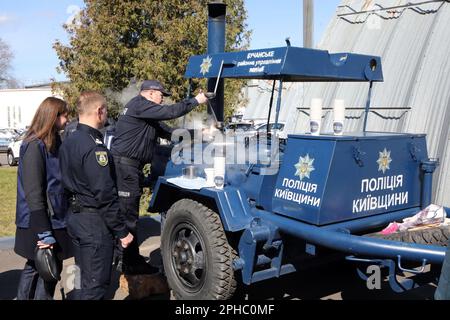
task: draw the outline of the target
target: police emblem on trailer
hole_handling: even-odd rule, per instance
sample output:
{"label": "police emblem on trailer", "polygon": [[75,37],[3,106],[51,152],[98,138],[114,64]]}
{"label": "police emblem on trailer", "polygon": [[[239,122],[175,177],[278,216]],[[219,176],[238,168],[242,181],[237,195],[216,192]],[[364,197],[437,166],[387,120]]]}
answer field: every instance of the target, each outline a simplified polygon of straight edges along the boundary
{"label": "police emblem on trailer", "polygon": [[108,165],[108,159],[107,152],[105,151],[96,151],[95,153],[96,159],[99,165],[104,167]]}
{"label": "police emblem on trailer", "polygon": [[391,151],[387,151],[385,147],[384,150],[381,152],[379,152],[379,157],[377,161],[379,168],[378,166],[378,171],[382,171],[384,175],[387,169],[390,169],[390,164],[392,161],[391,157],[390,156]]}
{"label": "police emblem on trailer", "polygon": [[200,72],[204,75],[209,72],[210,69],[212,65],[212,58],[208,56],[202,60],[202,64],[200,66]]}
{"label": "police emblem on trailer", "polygon": [[314,158],[310,158],[308,153],[305,157],[300,156],[299,158],[299,162],[298,163],[294,165],[296,169],[295,176],[299,176],[301,181],[304,177],[309,178],[310,178],[310,173],[315,170],[314,165],[313,167]]}

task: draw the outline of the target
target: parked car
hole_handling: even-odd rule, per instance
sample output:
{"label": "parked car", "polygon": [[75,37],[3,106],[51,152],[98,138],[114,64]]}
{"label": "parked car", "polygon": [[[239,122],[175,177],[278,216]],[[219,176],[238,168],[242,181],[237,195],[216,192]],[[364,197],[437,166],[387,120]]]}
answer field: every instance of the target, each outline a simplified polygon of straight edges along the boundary
{"label": "parked car", "polygon": [[[260,123],[255,125],[250,129],[245,132],[245,137],[253,138],[257,136],[266,136],[267,134],[267,123]],[[280,138],[284,139],[288,137],[284,131],[285,123],[281,122],[276,123],[272,122],[268,124],[270,129],[269,132],[269,136],[275,132],[276,130],[276,135]]]}
{"label": "parked car", "polygon": [[1,128],[0,131],[0,138],[12,139],[18,136],[20,133],[19,129],[9,128]]}
{"label": "parked car", "polygon": [[3,153],[7,152],[8,151],[8,147],[12,139],[4,137],[0,137],[0,152]]}
{"label": "parked car", "polygon": [[[277,122],[279,123],[269,123],[269,133],[273,133],[276,131],[278,136],[284,138],[284,130],[285,124],[281,122]],[[263,134],[267,132],[267,123],[263,123],[265,124],[260,124],[254,127],[257,134]]]}
{"label": "parked car", "polygon": [[8,164],[9,166],[13,166],[17,165],[19,159],[20,147],[25,136],[25,131],[23,134],[19,136],[9,143],[8,147],[7,148],[7,158]]}
{"label": "parked car", "polygon": [[224,128],[225,134],[233,134],[245,132],[252,130],[253,126],[253,123],[249,122],[233,122],[235,123],[230,123]]}

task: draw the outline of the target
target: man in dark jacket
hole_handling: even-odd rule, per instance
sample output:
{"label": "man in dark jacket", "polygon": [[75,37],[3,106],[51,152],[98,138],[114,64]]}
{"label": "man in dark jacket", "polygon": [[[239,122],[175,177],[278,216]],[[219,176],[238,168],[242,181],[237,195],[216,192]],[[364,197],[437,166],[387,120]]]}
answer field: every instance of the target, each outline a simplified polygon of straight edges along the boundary
{"label": "man in dark jacket", "polygon": [[75,262],[81,270],[81,299],[86,300],[103,299],[110,281],[115,239],[120,239],[120,244],[124,249],[133,241],[133,237],[120,219],[119,204],[115,180],[114,167],[111,155],[103,142],[103,137],[99,130],[103,127],[107,116],[106,102],[103,96],[95,92],[83,92],[78,101],[79,123],[76,130],[65,139],[60,150],[60,163],[64,188],[69,195],[70,203],[68,222],[68,230],[75,247]]}
{"label": "man in dark jacket", "polygon": [[[129,230],[136,238],[140,198],[142,194],[144,176],[142,170],[144,165],[151,162],[155,149],[157,137],[170,139],[171,133],[170,128],[160,121],[164,120],[175,119],[189,112],[200,104],[208,102],[206,97],[202,92],[193,98],[171,105],[162,105],[164,96],[171,96],[164,88],[159,81],[153,80],[145,80],[141,86],[140,94],[130,100],[125,107],[116,124],[115,135],[111,148],[116,166],[117,182],[120,201],[121,213],[125,219]],[[154,273],[158,269],[150,267],[139,253],[138,242],[134,241],[131,246],[124,251],[123,258],[123,272],[129,274]]]}

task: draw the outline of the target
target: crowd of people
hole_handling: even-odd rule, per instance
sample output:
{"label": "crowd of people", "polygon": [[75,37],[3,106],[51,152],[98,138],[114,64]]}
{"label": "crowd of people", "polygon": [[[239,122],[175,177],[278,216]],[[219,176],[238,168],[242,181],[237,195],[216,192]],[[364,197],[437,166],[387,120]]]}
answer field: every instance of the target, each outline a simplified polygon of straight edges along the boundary
{"label": "crowd of people", "polygon": [[148,80],[143,82],[140,93],[126,105],[116,124],[115,137],[109,149],[105,143],[103,133],[108,117],[106,98],[98,92],[88,91],[81,93],[76,104],[78,116],[74,126],[66,130],[63,141],[60,136],[68,120],[68,107],[66,101],[53,97],[46,98],[38,108],[20,150],[17,189],[15,252],[27,260],[19,281],[17,300],[49,300],[53,298],[59,275],[43,274],[41,269],[42,259],[49,256],[38,254],[45,250],[50,250],[56,270],[61,269],[63,260],[74,256],[79,271],[81,287],[75,299],[90,300],[103,299],[109,286],[114,257],[122,257],[122,272],[126,274],[154,273],[160,271],[150,265],[139,253],[137,230],[139,203],[143,185],[142,167],[151,161],[157,137],[169,137],[172,130],[160,121],[177,118],[189,112],[208,100],[202,92],[193,98],[171,105],[163,105],[163,96],[170,95],[157,80]]}
{"label": "crowd of people", "polygon": [[[143,166],[152,161],[157,137],[170,138],[172,130],[161,121],[177,118],[193,110],[196,106],[208,102],[203,92],[194,97],[172,105],[163,105],[163,98],[170,95],[157,80],[145,80],[142,85],[140,93],[128,102],[115,125],[114,140],[105,142],[104,136],[108,115],[106,99],[99,93],[91,91],[81,92],[77,102],[77,119],[69,128],[65,128],[69,114],[67,102],[54,97],[46,98],[39,106],[20,149],[17,189],[15,252],[27,260],[20,278],[17,295],[18,300],[49,300],[53,298],[59,276],[43,274],[39,267],[41,250],[51,250],[56,269],[61,269],[63,260],[73,256],[80,271],[81,285],[77,299],[103,299],[109,286],[114,257],[121,257],[121,272],[128,274],[154,273],[160,271],[150,265],[139,253],[137,229],[140,199],[144,185]],[[450,245],[448,248],[435,298],[441,300],[450,299]],[[64,140],[59,134],[64,131]]]}

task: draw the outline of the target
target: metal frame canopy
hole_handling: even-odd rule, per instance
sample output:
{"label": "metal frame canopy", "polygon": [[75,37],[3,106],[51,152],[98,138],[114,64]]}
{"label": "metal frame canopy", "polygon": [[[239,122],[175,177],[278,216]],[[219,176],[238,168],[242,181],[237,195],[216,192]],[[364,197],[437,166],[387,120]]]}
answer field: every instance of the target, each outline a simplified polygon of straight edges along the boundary
{"label": "metal frame canopy", "polygon": [[295,82],[338,82],[342,81],[355,82],[383,82],[383,77],[380,57],[349,53],[335,53],[330,55],[329,51],[287,46],[283,47],[233,52],[228,52],[191,56],[189,60],[185,74],[185,78],[215,78],[268,79]]}

